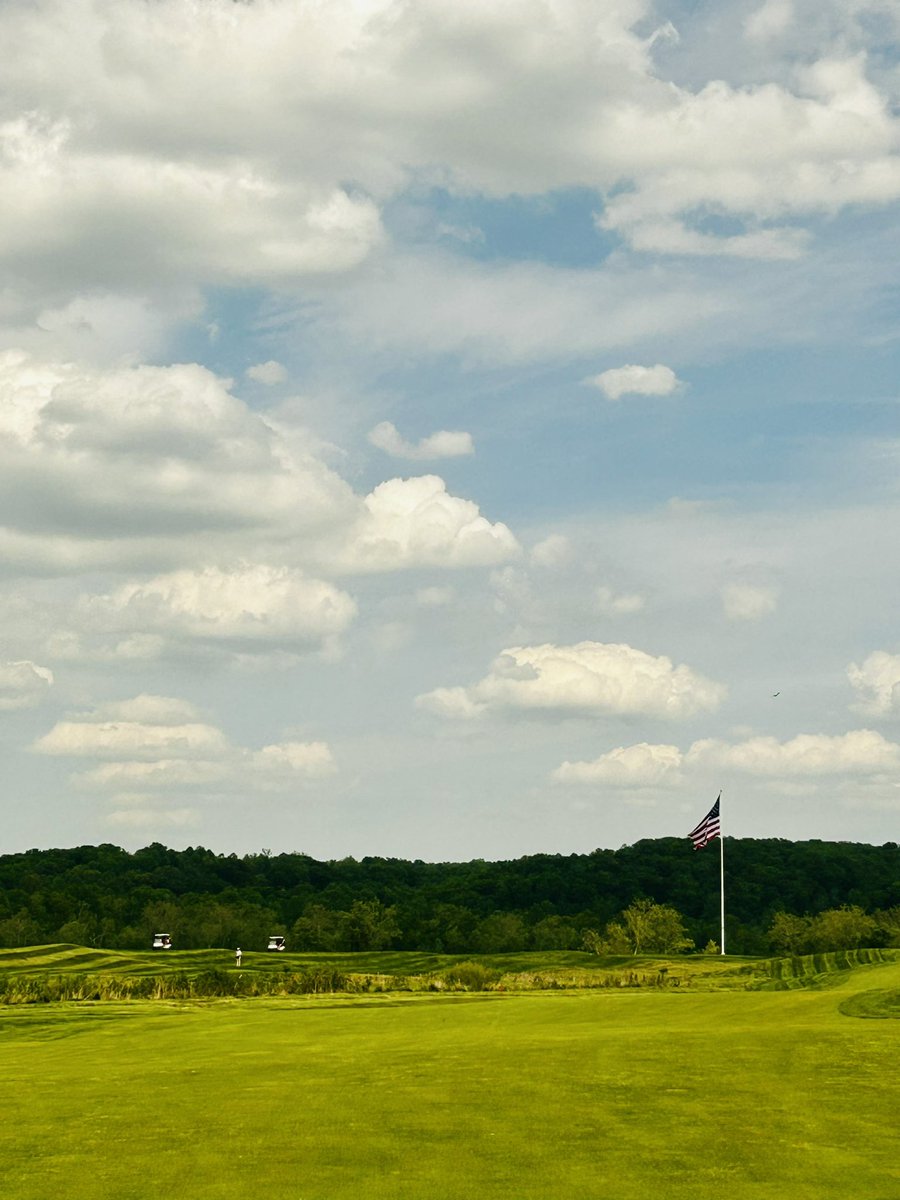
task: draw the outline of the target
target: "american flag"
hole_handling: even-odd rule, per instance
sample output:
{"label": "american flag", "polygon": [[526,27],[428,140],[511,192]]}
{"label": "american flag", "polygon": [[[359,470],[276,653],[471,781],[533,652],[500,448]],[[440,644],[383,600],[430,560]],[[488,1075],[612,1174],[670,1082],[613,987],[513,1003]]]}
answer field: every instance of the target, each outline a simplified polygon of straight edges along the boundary
{"label": "american flag", "polygon": [[703,848],[712,839],[720,836],[720,806],[721,792],[709,812],[689,834],[693,841],[695,850]]}

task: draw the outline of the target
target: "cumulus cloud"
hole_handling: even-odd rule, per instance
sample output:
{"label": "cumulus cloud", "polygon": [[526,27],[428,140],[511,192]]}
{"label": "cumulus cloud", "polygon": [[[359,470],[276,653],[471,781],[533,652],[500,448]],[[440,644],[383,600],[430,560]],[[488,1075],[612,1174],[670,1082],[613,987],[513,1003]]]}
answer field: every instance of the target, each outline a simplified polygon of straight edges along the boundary
{"label": "cumulus cloud", "polygon": [[[631,239],[639,248],[689,254],[714,252],[719,239],[725,252],[765,258],[796,254],[794,228],[776,223],[800,215],[835,212],[849,203],[881,205],[900,196],[900,163],[893,148],[894,122],[887,100],[866,78],[863,59],[859,58],[815,62],[803,75],[797,94],[772,83],[742,90],[716,80],[693,94],[680,89],[654,112],[641,106],[617,112],[606,139],[608,153],[631,157],[625,141],[641,147],[645,170],[633,163],[639,186],[610,198],[600,220],[603,227]],[[745,221],[745,232],[718,239],[691,226],[696,216],[706,211],[727,213]],[[681,243],[676,235],[682,231],[687,235]]]}
{"label": "cumulus cloud", "polygon": [[[112,146],[86,145],[85,130],[76,116],[52,117],[45,111],[17,113],[0,126],[5,151],[0,162],[0,188],[14,206],[0,243],[0,257],[10,275],[28,289],[27,263],[45,286],[78,285],[77,273],[96,286],[112,290],[137,284],[142,273],[145,287],[160,283],[232,282],[277,283],[303,275],[347,270],[362,261],[383,237],[378,207],[367,197],[348,193],[335,182],[319,183],[301,174],[279,180],[271,170],[261,170],[245,150],[202,160],[200,155],[171,155],[160,162],[138,135],[124,154]],[[156,221],[161,237],[145,236]]]}
{"label": "cumulus cloud", "polygon": [[11,351],[0,356],[0,501],[4,515],[0,538],[7,559],[27,565],[29,559],[72,570],[94,565],[119,565],[141,555],[185,555],[191,535],[204,533],[210,546],[258,542],[260,534],[306,536],[320,527],[352,518],[359,502],[344,482],[311,455],[291,446],[229,391],[227,383],[197,365],[98,370],[43,363]]}
{"label": "cumulus cloud", "polygon": [[154,646],[160,650],[168,640],[192,640],[244,649],[322,644],[342,633],[356,616],[356,605],[350,596],[325,581],[308,578],[293,568],[245,564],[228,570],[215,567],[173,572],[141,583],[131,582],[106,595],[82,596],[75,612],[84,629],[111,635],[119,646],[125,633],[155,638]]}
{"label": "cumulus cloud", "polygon": [[591,761],[565,762],[552,773],[552,780],[566,784],[603,784],[614,787],[674,786],[694,774],[725,771],[770,779],[793,780],[813,780],[836,776],[878,777],[895,773],[900,763],[900,746],[869,730],[854,730],[842,735],[802,734],[783,742],[772,736],[755,736],[739,742],[705,739],[694,742],[685,753],[674,745],[641,743],[612,750]]}
{"label": "cumulus cloud", "polygon": [[51,671],[30,661],[0,662],[0,712],[5,712],[35,707],[41,703],[53,683],[53,675]]}
{"label": "cumulus cloud", "polygon": [[590,762],[565,762],[553,772],[551,778],[560,783],[599,784],[622,787],[643,787],[654,786],[677,777],[682,761],[682,755],[679,749],[674,745],[640,743],[626,747],[619,747],[604,754]]}
{"label": "cumulus cloud", "polygon": [[71,757],[120,760],[136,763],[180,761],[220,754],[226,749],[227,743],[221,731],[205,723],[161,724],[124,720],[79,720],[62,720],[35,743],[35,750],[41,754]]}
{"label": "cumulus cloud", "polygon": [[735,583],[723,586],[721,593],[724,612],[728,619],[734,621],[756,621],[774,612],[777,606],[778,592],[774,587]]}
{"label": "cumulus cloud", "polygon": [[670,395],[681,385],[673,369],[661,364],[650,367],[631,365],[610,369],[590,378],[586,382],[598,388],[611,400],[617,400],[627,394],[661,396]]}
{"label": "cumulus cloud", "polygon": [[875,651],[867,657],[861,665],[851,664],[847,670],[848,678],[859,696],[858,709],[873,716],[891,716],[900,713],[900,655],[892,655],[883,651]]}
{"label": "cumulus cloud", "polygon": [[[198,365],[102,369],[43,363],[20,352],[0,353],[0,551],[9,566],[62,573],[153,564],[182,567],[197,557],[192,538],[202,535],[207,558],[231,560],[277,554],[279,561],[323,563],[345,570],[389,570],[419,565],[466,566],[500,562],[517,552],[517,543],[505,525],[488,523],[472,502],[449,495],[437,477],[388,481],[361,498],[296,435],[271,425],[230,392],[230,384]],[[341,625],[351,614],[350,602],[323,584],[261,570],[255,582],[248,571],[176,575],[111,600],[112,607],[156,605],[187,625],[191,600],[211,603],[216,618],[205,626],[210,635],[230,624],[223,611],[260,586],[271,587],[276,602],[267,619],[298,632],[305,620],[314,636],[318,625]],[[258,600],[249,603],[244,630],[261,632],[266,619]],[[286,612],[291,602],[299,609],[293,622]]]}
{"label": "cumulus cloud", "polygon": [[202,720],[195,707],[177,698],[143,695],[126,700],[104,704],[59,722],[32,745],[37,754],[93,761],[92,765],[78,772],[73,779],[79,787],[106,795],[114,802],[122,804],[147,797],[220,794],[247,791],[288,792],[314,779],[324,778],[336,770],[329,746],[323,742],[284,741],[255,750],[232,744],[220,729]]}
{"label": "cumulus cloud", "polygon": [[325,742],[306,742],[288,741],[267,746],[251,756],[248,765],[248,776],[260,779],[260,785],[267,790],[283,790],[295,785],[299,778],[323,778],[335,772],[335,766],[330,747]]}
{"label": "cumulus cloud", "polygon": [[[13,0],[0,13],[4,44],[29,48],[7,64],[0,95],[0,186],[6,202],[0,256],[11,297],[53,290],[61,307],[76,293],[130,294],[151,287],[246,283],[278,286],[320,273],[353,272],[385,244],[380,211],[386,201],[437,170],[458,192],[538,195],[573,186],[592,187],[605,198],[600,223],[639,249],[678,254],[785,255],[802,250],[801,220],[850,205],[885,205],[900,197],[896,120],[889,98],[868,79],[865,55],[847,54],[845,37],[790,80],[733,85],[717,80],[694,87],[662,77],[644,28],[653,11],[646,0],[599,9],[588,0],[530,6],[384,0],[299,6],[289,0],[258,4],[49,0],[39,6]],[[771,0],[747,19],[749,38],[770,39],[788,24],[791,5]],[[726,216],[740,230],[719,235],[705,227],[708,217]],[[478,71],[466,50],[479,45]]]}
{"label": "cumulus cloud", "polygon": [[895,771],[900,765],[900,746],[885,739],[879,733],[864,729],[851,731],[843,735],[801,734],[785,742],[766,736],[756,737],[734,744],[711,739],[694,742],[685,758],[687,764],[741,771],[753,775],[782,778],[854,774],[868,775]]}
{"label": "cumulus cloud", "polygon": [[470,433],[459,431],[439,431],[426,437],[415,443],[411,443],[402,437],[391,422],[385,421],[376,426],[367,436],[371,444],[381,449],[391,456],[411,460],[430,460],[470,455],[474,453],[474,444]]}
{"label": "cumulus cloud", "polygon": [[639,715],[676,719],[716,709],[725,696],[725,687],[700,675],[684,665],[674,666],[669,658],[652,656],[627,645],[584,642],[570,646],[543,645],[508,648],[495,660],[488,675],[470,687],[440,688],[417,698],[419,706],[446,716],[469,718],[487,711]]}
{"label": "cumulus cloud", "polygon": [[393,479],[380,484],[364,499],[365,510],[338,555],[336,565],[346,570],[369,571],[408,566],[455,567],[493,565],[520,554],[518,542],[505,524],[488,522],[473,502],[450,495],[442,478],[430,475],[405,479]]}
{"label": "cumulus cloud", "polygon": [[248,378],[268,386],[272,386],[285,382],[288,377],[287,369],[279,362],[274,359],[250,366],[245,372]]}

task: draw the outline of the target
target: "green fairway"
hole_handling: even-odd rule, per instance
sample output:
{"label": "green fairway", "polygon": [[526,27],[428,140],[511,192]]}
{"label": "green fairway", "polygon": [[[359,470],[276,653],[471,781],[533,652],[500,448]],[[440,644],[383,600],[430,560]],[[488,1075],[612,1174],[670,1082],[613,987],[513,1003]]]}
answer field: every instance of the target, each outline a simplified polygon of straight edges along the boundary
{"label": "green fairway", "polygon": [[[820,990],[756,991],[619,990],[458,995],[411,994],[190,1003],[69,1004],[1,1007],[4,1193],[8,1200],[42,1200],[57,1192],[74,1200],[144,1200],[153,1197],[270,1197],[274,1200],[356,1197],[641,1198],[661,1189],[670,1197],[896,1200],[900,1193],[897,1141],[899,1023],[892,1019],[863,1019],[840,1012],[857,994],[897,992],[900,962],[845,973],[839,986]],[[889,1017],[897,1007],[881,1003],[874,1011]]]}

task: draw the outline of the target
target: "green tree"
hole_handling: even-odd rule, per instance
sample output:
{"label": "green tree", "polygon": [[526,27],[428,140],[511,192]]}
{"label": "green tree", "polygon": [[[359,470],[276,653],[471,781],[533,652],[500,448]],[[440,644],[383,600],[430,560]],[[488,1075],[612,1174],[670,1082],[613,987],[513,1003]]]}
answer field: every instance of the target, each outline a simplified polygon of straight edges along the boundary
{"label": "green tree", "polygon": [[496,912],[479,922],[475,932],[475,946],[482,953],[501,953],[527,949],[529,942],[529,930],[525,922],[518,914],[505,912]]}
{"label": "green tree", "polygon": [[346,914],[329,909],[320,904],[311,904],[306,906],[301,916],[296,920],[291,929],[290,947],[297,950],[320,951],[336,951],[344,948],[344,923]]}
{"label": "green tree", "polygon": [[0,922],[0,945],[13,948],[38,944],[42,941],[40,928],[26,909],[23,908],[13,915]]}
{"label": "green tree", "polygon": [[829,951],[847,949],[857,949],[864,945],[871,945],[877,922],[858,905],[845,905],[839,908],[822,911],[814,918],[812,924],[812,940],[815,951]]}
{"label": "green tree", "polygon": [[618,922],[609,922],[606,926],[603,934],[593,929],[584,929],[582,937],[582,944],[585,950],[598,955],[630,955],[632,951],[632,946],[625,926]]}
{"label": "green tree", "polygon": [[674,954],[693,948],[693,942],[688,936],[681,914],[673,906],[655,903],[648,899],[640,899],[633,902],[622,914],[622,922],[633,954],[653,953]]}
{"label": "green tree", "polygon": [[97,946],[99,942],[99,923],[94,915],[83,908],[77,915],[59,928],[57,935],[60,942],[84,946]]}
{"label": "green tree", "polygon": [[400,934],[400,928],[396,920],[396,908],[386,907],[379,899],[355,901],[346,915],[344,923],[345,935],[351,951],[378,950],[388,948]]}
{"label": "green tree", "polygon": [[812,929],[812,919],[807,916],[797,916],[780,910],[774,916],[768,931],[767,936],[770,945],[778,954],[794,956],[810,952],[813,944]]}
{"label": "green tree", "polygon": [[873,914],[877,929],[884,944],[890,947],[900,947],[900,905],[884,910],[880,910]]}
{"label": "green tree", "polygon": [[578,946],[580,940],[578,932],[569,920],[558,915],[553,915],[544,918],[535,925],[531,932],[531,944],[534,950],[565,950],[572,949]]}

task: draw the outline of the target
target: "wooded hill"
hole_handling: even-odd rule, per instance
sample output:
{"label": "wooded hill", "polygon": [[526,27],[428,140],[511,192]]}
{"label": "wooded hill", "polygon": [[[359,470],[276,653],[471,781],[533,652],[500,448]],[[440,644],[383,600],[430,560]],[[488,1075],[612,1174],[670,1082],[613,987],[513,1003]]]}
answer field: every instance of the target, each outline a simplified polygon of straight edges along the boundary
{"label": "wooded hill", "polygon": [[[719,851],[716,843],[697,853],[685,839],[663,838],[581,855],[536,855],[500,862],[433,863],[371,857],[321,862],[301,853],[222,855],[197,846],[176,852],[156,842],[131,854],[111,844],[0,855],[0,946],[21,946],[56,941],[123,949],[145,947],[154,932],[167,931],[179,949],[234,945],[262,949],[269,934],[286,934],[291,950],[413,949],[452,953],[581,948],[585,930],[602,930],[641,897],[676,909],[690,937],[700,948],[719,934]],[[900,849],[895,842],[876,846],[857,843],[728,838],[726,842],[727,946],[733,953],[769,954],[776,914],[810,915],[851,906],[877,918],[867,929],[868,945],[898,945],[900,906]]]}

